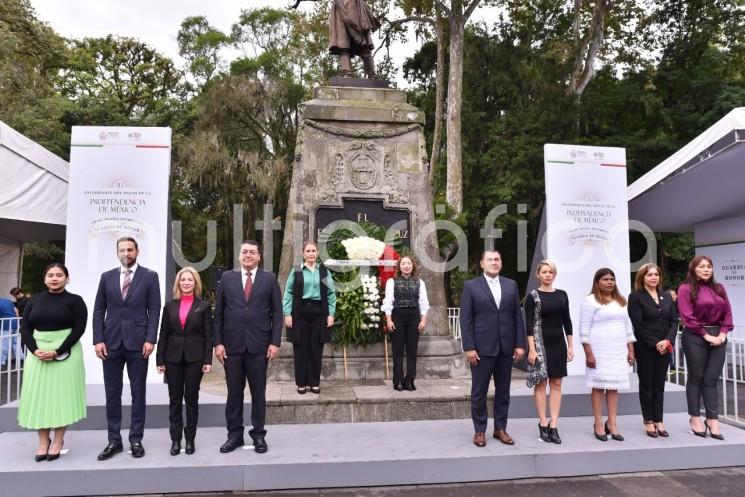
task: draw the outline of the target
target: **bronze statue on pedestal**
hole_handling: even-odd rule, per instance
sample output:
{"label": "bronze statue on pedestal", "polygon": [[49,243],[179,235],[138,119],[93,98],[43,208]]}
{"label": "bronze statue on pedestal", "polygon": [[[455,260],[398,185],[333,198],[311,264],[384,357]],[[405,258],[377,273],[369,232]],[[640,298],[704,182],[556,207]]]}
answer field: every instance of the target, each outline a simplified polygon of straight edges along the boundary
{"label": "bronze statue on pedestal", "polygon": [[[358,55],[363,61],[365,76],[371,79],[375,77],[375,66],[372,55],[373,43],[371,34],[380,28],[380,22],[373,14],[365,0],[334,0],[331,9],[329,24],[329,52],[339,57],[340,72],[342,76],[350,77],[354,76],[351,65],[351,58]],[[297,0],[292,8],[297,8],[302,1],[319,1],[317,0]]]}

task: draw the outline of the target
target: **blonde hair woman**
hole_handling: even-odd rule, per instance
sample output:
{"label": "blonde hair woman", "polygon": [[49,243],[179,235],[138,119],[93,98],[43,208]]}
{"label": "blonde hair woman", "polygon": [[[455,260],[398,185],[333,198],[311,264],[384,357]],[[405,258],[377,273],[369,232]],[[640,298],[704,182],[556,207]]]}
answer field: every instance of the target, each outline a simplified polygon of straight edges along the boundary
{"label": "blonde hair woman", "polygon": [[[202,283],[198,272],[193,267],[184,267],[177,273],[173,288],[173,299],[165,304],[162,315],[161,327],[156,356],[157,371],[165,375],[168,386],[170,403],[169,411],[170,433],[172,443],[170,453],[174,456],[180,454],[182,433],[186,441],[185,450],[186,454],[193,454],[195,450],[195,441],[198,419],[198,407],[199,389],[203,374],[211,372],[212,356],[212,317],[209,303],[201,299],[202,291]],[[182,415],[182,404],[185,400],[186,407],[186,425],[184,426]]]}
{"label": "blonde hair woman", "polygon": [[[561,403],[561,394],[562,378],[568,375],[566,363],[573,359],[573,339],[568,297],[565,291],[552,287],[557,272],[555,264],[547,259],[539,263],[536,275],[540,284],[538,289],[531,292],[525,302],[526,332],[529,350],[528,357],[528,387],[534,387],[534,399],[539,419],[539,436],[544,442],[561,443],[557,426]],[[546,387],[548,383],[549,389],[549,404],[550,420],[546,420]]]}

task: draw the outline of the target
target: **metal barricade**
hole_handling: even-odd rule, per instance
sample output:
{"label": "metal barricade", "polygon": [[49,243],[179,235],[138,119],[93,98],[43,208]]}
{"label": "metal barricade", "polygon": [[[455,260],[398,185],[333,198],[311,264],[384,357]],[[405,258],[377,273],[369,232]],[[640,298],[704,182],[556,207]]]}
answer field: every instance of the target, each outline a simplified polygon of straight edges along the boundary
{"label": "metal barricade", "polygon": [[20,393],[20,388],[25,352],[20,335],[20,326],[21,318],[0,318],[0,405],[16,400]]}

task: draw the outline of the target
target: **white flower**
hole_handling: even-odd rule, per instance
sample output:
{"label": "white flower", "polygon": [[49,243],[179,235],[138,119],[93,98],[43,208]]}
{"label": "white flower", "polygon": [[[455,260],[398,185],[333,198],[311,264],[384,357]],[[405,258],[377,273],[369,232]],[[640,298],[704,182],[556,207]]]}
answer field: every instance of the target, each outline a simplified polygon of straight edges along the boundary
{"label": "white flower", "polygon": [[341,241],[347,253],[348,259],[379,259],[385,248],[385,243],[368,237],[358,237]]}
{"label": "white flower", "polygon": [[361,326],[362,329],[368,329],[368,325],[365,323],[364,322]]}

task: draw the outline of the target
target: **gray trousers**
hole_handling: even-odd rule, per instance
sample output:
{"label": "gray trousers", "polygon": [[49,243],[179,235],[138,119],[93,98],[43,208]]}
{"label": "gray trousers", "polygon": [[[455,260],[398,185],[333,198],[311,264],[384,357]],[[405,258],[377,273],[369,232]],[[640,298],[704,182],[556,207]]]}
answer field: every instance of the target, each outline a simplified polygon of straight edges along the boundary
{"label": "gray trousers", "polygon": [[686,396],[689,416],[700,416],[700,404],[702,396],[707,419],[718,419],[718,393],[717,384],[726,358],[727,342],[718,347],[713,347],[700,336],[686,330],[682,336],[682,344],[687,366]]}

